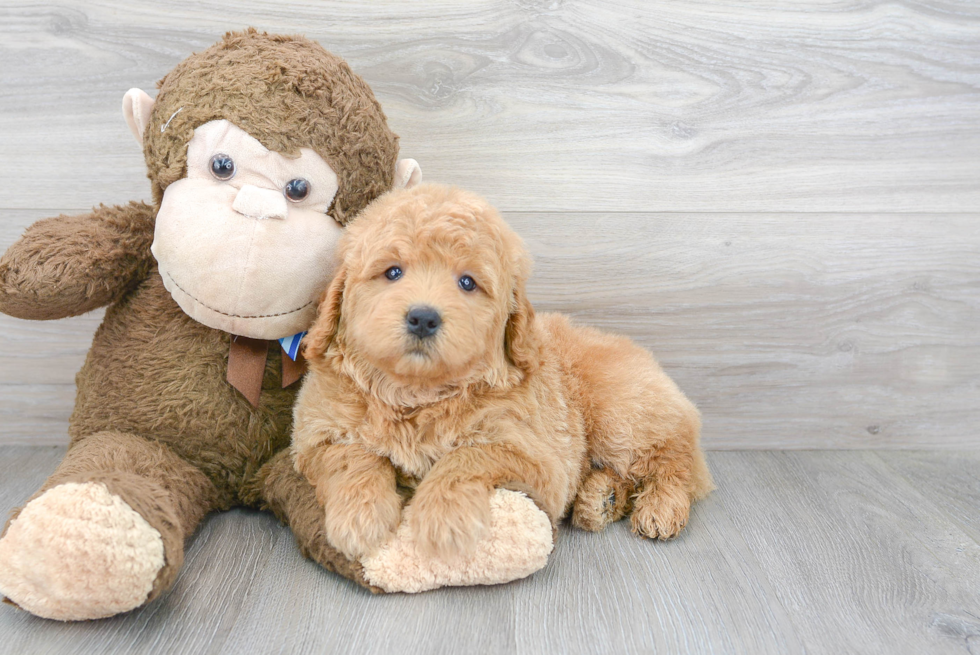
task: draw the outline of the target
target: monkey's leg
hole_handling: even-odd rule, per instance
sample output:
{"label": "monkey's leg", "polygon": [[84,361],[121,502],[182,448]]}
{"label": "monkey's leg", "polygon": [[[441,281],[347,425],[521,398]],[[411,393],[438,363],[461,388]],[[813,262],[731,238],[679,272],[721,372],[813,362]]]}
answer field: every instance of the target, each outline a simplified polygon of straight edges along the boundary
{"label": "monkey's leg", "polygon": [[100,206],[88,214],[44,219],[28,227],[21,239],[14,243],[0,259],[0,311],[19,318],[45,320],[78,315],[115,301],[140,280],[146,277],[154,262],[150,249],[154,233],[154,208],[146,204],[134,202],[124,206]]}
{"label": "monkey's leg", "polygon": [[35,615],[58,620],[79,620],[101,618],[132,610],[156,598],[172,584],[184,559],[184,539],[192,533],[211,506],[217,493],[213,484],[200,470],[180,458],[165,445],[126,433],[100,432],[83,438],[72,445],[58,469],[24,507],[14,512],[0,540],[0,594]]}
{"label": "monkey's leg", "polygon": [[269,509],[284,523],[290,526],[302,554],[325,568],[376,592],[382,591],[367,581],[360,563],[349,559],[327,541],[325,530],[324,510],[317,502],[315,489],[304,476],[295,470],[289,449],[284,449],[278,453],[260,469],[256,480],[248,495],[247,502]]}

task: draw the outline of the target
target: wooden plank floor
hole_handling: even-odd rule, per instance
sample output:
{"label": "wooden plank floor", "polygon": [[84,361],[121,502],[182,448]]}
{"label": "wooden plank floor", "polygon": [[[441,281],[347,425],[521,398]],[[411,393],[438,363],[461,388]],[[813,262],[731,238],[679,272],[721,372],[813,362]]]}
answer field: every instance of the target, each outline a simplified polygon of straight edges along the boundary
{"label": "wooden plank floor", "polygon": [[[107,620],[66,625],[39,619],[0,605],[0,653],[320,653],[652,653],[975,653],[980,647],[980,451],[899,451],[752,452],[711,452],[708,456],[720,489],[697,508],[683,537],[668,543],[642,541],[620,523],[597,535],[564,528],[548,567],[527,580],[496,587],[446,589],[419,595],[374,596],[300,558],[290,532],[267,514],[241,510],[211,516],[190,543],[185,567],[172,591],[144,610]],[[62,458],[62,447],[0,447],[0,513],[23,502]]]}

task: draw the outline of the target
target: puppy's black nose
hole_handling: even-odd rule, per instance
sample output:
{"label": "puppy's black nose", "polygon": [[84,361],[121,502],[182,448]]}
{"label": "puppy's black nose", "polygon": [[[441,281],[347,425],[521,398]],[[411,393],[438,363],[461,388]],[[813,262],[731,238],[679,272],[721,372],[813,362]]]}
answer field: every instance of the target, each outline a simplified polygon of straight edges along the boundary
{"label": "puppy's black nose", "polygon": [[437,332],[441,324],[441,316],[433,307],[423,306],[411,307],[406,316],[406,323],[408,331],[413,334],[422,339],[430,337]]}

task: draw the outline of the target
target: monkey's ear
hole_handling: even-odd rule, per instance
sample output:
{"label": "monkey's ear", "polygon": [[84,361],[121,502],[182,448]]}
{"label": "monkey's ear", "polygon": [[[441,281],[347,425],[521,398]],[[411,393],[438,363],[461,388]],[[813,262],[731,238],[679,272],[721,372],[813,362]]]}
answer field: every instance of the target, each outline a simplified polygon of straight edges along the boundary
{"label": "monkey's ear", "polygon": [[402,159],[397,161],[394,180],[394,188],[411,188],[422,182],[422,171],[417,161],[413,159]]}
{"label": "monkey's ear", "polygon": [[122,105],[124,117],[131,131],[138,141],[142,144],[145,130],[149,122],[154,100],[145,92],[137,88],[131,88],[124,96]]}
{"label": "monkey's ear", "polygon": [[340,314],[347,275],[346,267],[342,263],[331,283],[322,296],[318,310],[317,318],[302,342],[304,350],[303,354],[306,359],[313,360],[323,357],[336,334],[339,326]]}

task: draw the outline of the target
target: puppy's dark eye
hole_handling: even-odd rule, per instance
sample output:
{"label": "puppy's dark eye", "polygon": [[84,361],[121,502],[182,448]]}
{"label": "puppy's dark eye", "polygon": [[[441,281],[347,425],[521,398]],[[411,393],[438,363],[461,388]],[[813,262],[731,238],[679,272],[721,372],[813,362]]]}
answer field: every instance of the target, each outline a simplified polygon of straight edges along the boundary
{"label": "puppy's dark eye", "polygon": [[228,155],[219,153],[212,157],[209,164],[211,173],[216,179],[224,181],[230,179],[234,176],[236,168],[233,159]]}
{"label": "puppy's dark eye", "polygon": [[458,281],[458,286],[463,290],[469,292],[474,291],[477,287],[476,283],[471,276],[465,275],[460,277]]}
{"label": "puppy's dark eye", "polygon": [[310,192],[310,184],[304,179],[299,178],[289,181],[284,188],[284,193],[287,199],[294,202],[299,202],[306,198]]}
{"label": "puppy's dark eye", "polygon": [[385,271],[385,276],[389,281],[394,281],[402,277],[403,273],[402,269],[397,266],[393,266]]}

